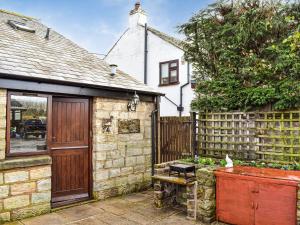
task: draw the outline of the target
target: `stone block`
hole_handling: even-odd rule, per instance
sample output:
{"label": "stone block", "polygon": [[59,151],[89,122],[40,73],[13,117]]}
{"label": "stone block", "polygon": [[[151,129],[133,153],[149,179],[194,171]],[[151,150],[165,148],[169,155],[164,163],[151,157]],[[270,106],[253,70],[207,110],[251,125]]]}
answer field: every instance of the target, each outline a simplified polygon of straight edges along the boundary
{"label": "stone block", "polygon": [[39,205],[27,207],[21,209],[13,210],[11,213],[11,219],[14,220],[18,220],[30,217],[32,217],[40,215],[47,213],[49,213],[51,209],[50,203],[46,203],[46,204]]}
{"label": "stone block", "polygon": [[105,161],[96,161],[94,164],[94,170],[98,171],[99,170],[103,169],[105,165]]}
{"label": "stone block", "polygon": [[47,167],[43,167],[35,169],[30,170],[30,179],[39,179],[44,178],[51,177],[51,169],[48,165]]}
{"label": "stone block", "polygon": [[117,169],[110,169],[109,173],[109,177],[111,178],[115,177],[120,176],[120,172],[121,172],[120,168],[115,168]]}
{"label": "stone block", "polygon": [[126,152],[126,156],[138,156],[143,154],[143,149],[141,148],[128,148]]}
{"label": "stone block", "polygon": [[94,150],[95,151],[112,151],[117,149],[117,143],[102,143],[100,144],[96,144]]}
{"label": "stone block", "polygon": [[98,182],[94,182],[94,186],[93,187],[94,191],[99,191],[108,189],[112,188],[116,186],[116,179],[108,179],[110,180],[106,180]]}
{"label": "stone block", "polygon": [[106,152],[96,152],[95,155],[95,160],[106,160]]}
{"label": "stone block", "polygon": [[112,168],[113,166],[113,161],[111,160],[107,160],[106,162],[105,160],[104,167],[104,168],[108,169],[106,168]]}
{"label": "stone block", "polygon": [[28,180],[29,176],[28,177],[28,172],[26,171],[17,171],[13,172],[8,172],[4,174],[4,182],[7,183],[11,183],[24,181]]}
{"label": "stone block", "polygon": [[96,181],[100,181],[105,180],[109,178],[109,170],[100,170],[102,171],[97,171],[95,174],[95,179]]}
{"label": "stone block", "polygon": [[0,173],[0,184],[1,186],[4,182],[3,175],[3,173]]}
{"label": "stone block", "polygon": [[26,183],[12,184],[11,187],[11,195],[18,195],[27,193],[31,193],[35,191],[36,190],[36,186],[35,182],[29,182],[31,183]]}
{"label": "stone block", "polygon": [[134,173],[138,173],[145,172],[146,168],[145,169],[145,165],[137,165],[139,166],[135,166],[134,169]]}
{"label": "stone block", "polygon": [[209,188],[205,189],[204,199],[207,200],[214,200],[215,198],[215,193],[216,195],[215,190],[215,188]]}
{"label": "stone block", "polygon": [[33,204],[44,203],[50,203],[51,197],[51,192],[44,192],[42,193],[32,193],[32,195],[31,200]]}
{"label": "stone block", "polygon": [[134,156],[130,157],[126,157],[125,159],[125,163],[126,167],[135,166],[136,164],[136,157]]}
{"label": "stone block", "polygon": [[7,185],[3,186],[0,186],[0,198],[3,198],[8,197],[9,191],[9,186]]}
{"label": "stone block", "polygon": [[42,180],[38,180],[37,183],[37,190],[38,192],[51,190],[51,179],[44,179]]}
{"label": "stone block", "polygon": [[121,169],[121,175],[126,175],[134,173],[133,172],[133,167],[124,167],[122,168]]}
{"label": "stone block", "polygon": [[118,168],[124,167],[125,163],[125,162],[124,158],[119,158],[121,159],[117,159],[113,160],[113,167],[120,167]]}
{"label": "stone block", "polygon": [[198,204],[199,208],[205,210],[205,211],[214,210],[216,206],[216,202],[215,201],[205,200],[200,200],[199,202],[198,200]]}
{"label": "stone block", "polygon": [[4,213],[0,213],[0,224],[2,224],[6,222],[10,221],[10,212],[2,212]]}
{"label": "stone block", "polygon": [[20,196],[15,196],[8,198],[4,199],[3,202],[4,208],[5,210],[9,210],[23,207],[28,206],[30,204],[29,199],[29,195],[18,195]]}
{"label": "stone block", "polygon": [[204,168],[200,168],[202,169],[198,169],[196,173],[197,179],[199,185],[205,185],[203,186],[213,187],[215,184],[216,180],[212,169]]}
{"label": "stone block", "polygon": [[124,177],[118,177],[116,180],[116,186],[123,186],[127,184],[128,182],[128,177],[126,176]]}
{"label": "stone block", "polygon": [[145,164],[145,156],[141,155],[142,156],[137,156],[136,161],[137,165],[141,164]]}

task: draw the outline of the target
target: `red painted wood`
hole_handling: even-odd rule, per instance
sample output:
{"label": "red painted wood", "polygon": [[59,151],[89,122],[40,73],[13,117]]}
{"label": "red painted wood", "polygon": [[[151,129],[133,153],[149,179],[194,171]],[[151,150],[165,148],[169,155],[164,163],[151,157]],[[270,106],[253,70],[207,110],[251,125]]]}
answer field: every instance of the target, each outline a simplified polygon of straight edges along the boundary
{"label": "red painted wood", "polygon": [[[51,144],[52,166],[52,203],[56,204],[60,202],[68,202],[77,198],[84,198],[89,197],[89,131],[88,133],[89,125],[89,99],[57,98],[53,98],[52,119],[52,140]],[[62,205],[61,203],[57,205]]]}
{"label": "red painted wood", "polygon": [[296,195],[297,195],[295,187],[265,183],[258,184],[259,188],[259,192],[257,195],[256,200],[255,221],[255,225],[292,225],[296,224]]}
{"label": "red painted wood", "polygon": [[217,218],[221,221],[232,224],[243,225],[296,225],[296,209],[298,184],[300,180],[300,171],[285,171],[274,169],[263,169],[251,167],[244,167],[238,166],[238,167],[218,169],[215,173],[217,180]]}
{"label": "red painted wood", "polygon": [[223,190],[217,192],[217,216],[218,220],[228,223],[233,224],[237,224],[250,225],[254,224],[254,213],[253,204],[254,200],[252,199],[252,195],[247,194],[254,188],[255,184],[254,182],[243,180],[239,180],[232,178],[222,177],[218,177],[217,184],[217,190]]}

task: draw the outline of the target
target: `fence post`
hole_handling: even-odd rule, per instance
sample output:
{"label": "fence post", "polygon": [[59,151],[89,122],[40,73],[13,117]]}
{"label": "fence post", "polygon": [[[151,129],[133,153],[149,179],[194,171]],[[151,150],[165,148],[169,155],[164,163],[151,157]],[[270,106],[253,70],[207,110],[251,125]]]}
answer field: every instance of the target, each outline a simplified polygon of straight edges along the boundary
{"label": "fence post", "polygon": [[197,127],[197,117],[196,112],[191,112],[191,117],[190,115],[191,121],[191,145],[192,149],[193,157],[198,156],[197,138],[196,125]]}

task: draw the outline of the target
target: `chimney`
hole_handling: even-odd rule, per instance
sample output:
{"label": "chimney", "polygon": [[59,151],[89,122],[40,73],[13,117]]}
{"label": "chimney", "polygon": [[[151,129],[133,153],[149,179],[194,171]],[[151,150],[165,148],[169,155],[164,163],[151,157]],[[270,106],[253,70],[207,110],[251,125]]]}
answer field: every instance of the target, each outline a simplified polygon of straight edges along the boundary
{"label": "chimney", "polygon": [[144,26],[147,22],[147,15],[145,11],[141,8],[141,4],[140,1],[137,1],[134,6],[134,9],[131,10],[129,14],[129,28],[135,28],[139,25],[140,25]]}
{"label": "chimney", "polygon": [[135,3],[135,11],[138,11],[140,9],[141,3],[139,1]]}

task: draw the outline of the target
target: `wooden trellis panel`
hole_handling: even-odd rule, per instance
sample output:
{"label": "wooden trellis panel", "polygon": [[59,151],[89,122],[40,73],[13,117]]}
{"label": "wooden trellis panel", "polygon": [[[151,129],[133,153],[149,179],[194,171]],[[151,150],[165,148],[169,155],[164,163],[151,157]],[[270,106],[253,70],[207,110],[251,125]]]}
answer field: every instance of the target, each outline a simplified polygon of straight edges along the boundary
{"label": "wooden trellis panel", "polygon": [[290,112],[258,112],[244,113],[240,112],[220,113],[200,113],[198,117],[198,149],[200,155],[218,158],[224,158],[226,153],[235,158],[253,160],[257,159],[266,161],[287,162],[300,161],[300,111],[292,111]]}

